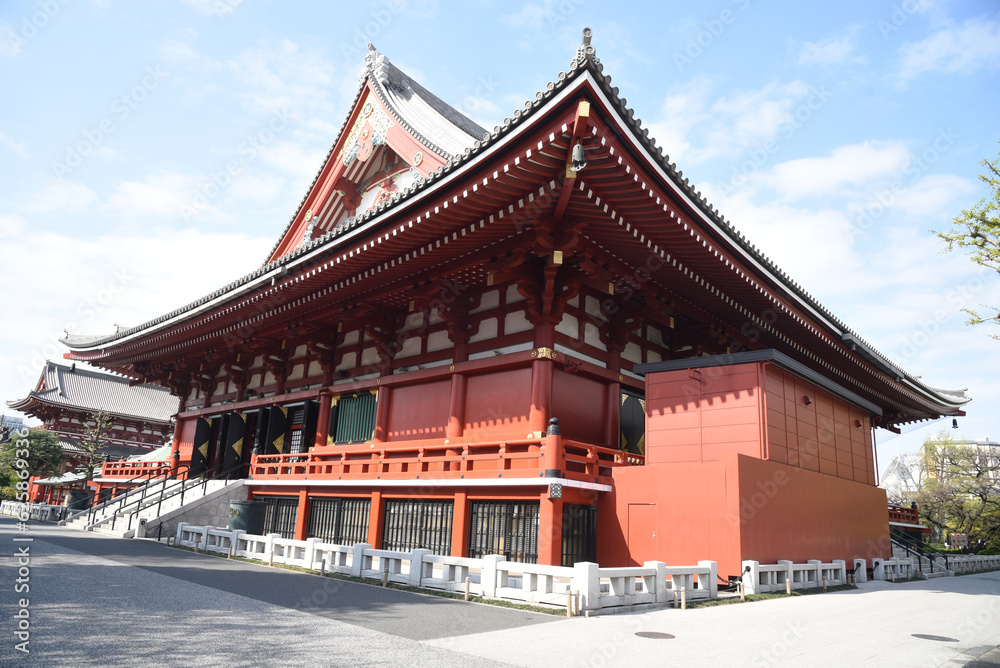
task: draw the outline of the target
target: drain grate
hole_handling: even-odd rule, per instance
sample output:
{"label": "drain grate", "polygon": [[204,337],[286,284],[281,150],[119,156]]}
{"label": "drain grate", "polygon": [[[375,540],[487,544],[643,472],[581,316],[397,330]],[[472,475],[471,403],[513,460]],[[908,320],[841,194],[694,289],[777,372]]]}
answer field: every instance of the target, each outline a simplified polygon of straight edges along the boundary
{"label": "drain grate", "polygon": [[650,632],[645,631],[641,632],[636,632],[635,635],[639,637],[651,639],[673,639],[676,637],[672,634],[661,632]]}
{"label": "drain grate", "polygon": [[956,639],[952,638],[943,636],[923,634],[911,634],[913,637],[921,639],[943,642],[960,642]]}

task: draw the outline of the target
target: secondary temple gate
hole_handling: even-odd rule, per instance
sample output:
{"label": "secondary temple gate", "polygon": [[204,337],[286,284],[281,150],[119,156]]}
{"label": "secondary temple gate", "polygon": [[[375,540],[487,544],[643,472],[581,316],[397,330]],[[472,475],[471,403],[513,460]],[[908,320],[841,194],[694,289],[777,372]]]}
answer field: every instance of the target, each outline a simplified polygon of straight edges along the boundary
{"label": "secondary temple gate", "polygon": [[588,31],[568,70],[494,130],[487,132],[424,89],[373,48],[367,58],[354,104],[328,156],[265,264],[255,272],[149,323],[104,337],[67,336],[70,357],[169,387],[182,400],[173,447],[182,474],[248,476],[253,496],[269,503],[268,529],[285,535],[472,556],[491,553],[554,565],[592,559],[610,567],[655,559],[673,563],[717,559],[721,574],[738,574],[741,560],[883,558],[877,539],[888,532],[885,493],[876,488],[872,430],[961,412],[966,397],[931,388],[882,357],[749,244],[677,171],[627,107],[594,53]]}

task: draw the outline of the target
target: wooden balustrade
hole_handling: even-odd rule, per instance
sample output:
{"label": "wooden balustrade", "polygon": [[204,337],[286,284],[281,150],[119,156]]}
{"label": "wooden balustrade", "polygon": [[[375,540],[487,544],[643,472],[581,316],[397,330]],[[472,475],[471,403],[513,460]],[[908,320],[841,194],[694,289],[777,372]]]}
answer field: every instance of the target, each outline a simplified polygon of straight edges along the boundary
{"label": "wooden balustrade", "polygon": [[[492,442],[443,444],[424,441],[408,441],[368,444],[318,447],[307,453],[256,455],[250,468],[254,479],[302,478],[317,479],[394,479],[398,480],[426,478],[441,479],[457,479],[519,477],[537,477],[544,473],[543,452],[546,441],[545,437],[536,439],[509,440]],[[567,478],[593,481],[597,478],[610,476],[611,467],[642,464],[641,456],[594,445],[571,441],[562,441],[563,471]]]}
{"label": "wooden balustrade", "polygon": [[156,478],[158,472],[168,476],[172,464],[167,460],[156,460],[154,461],[128,461],[106,462],[102,465],[101,478],[123,478],[128,479],[151,475]]}
{"label": "wooden balustrade", "polygon": [[909,507],[890,504],[888,507],[890,521],[909,524],[919,524],[919,513],[917,509]]}

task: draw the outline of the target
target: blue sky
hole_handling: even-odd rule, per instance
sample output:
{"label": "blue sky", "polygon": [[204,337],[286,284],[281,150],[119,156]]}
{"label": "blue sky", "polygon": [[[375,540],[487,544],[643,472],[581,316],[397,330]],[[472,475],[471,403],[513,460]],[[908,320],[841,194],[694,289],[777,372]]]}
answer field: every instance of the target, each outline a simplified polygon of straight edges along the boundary
{"label": "blue sky", "polygon": [[[61,332],[103,333],[146,321],[210,292],[260,265],[309,185],[349,110],[368,40],[419,82],[487,128],[498,124],[568,66],[586,25],[606,71],[671,159],[735,225],[817,299],[885,354],[935,387],[968,388],[974,400],[957,434],[971,438],[998,437],[1000,346],[987,328],[968,328],[961,308],[1000,303],[1000,282],[959,254],[946,255],[932,233],[983,196],[980,161],[1000,152],[1000,12],[995,2],[921,0],[814,3],[743,0],[691,3],[601,3],[591,0],[527,3],[409,1],[333,3],[262,0],[32,0],[0,5],[0,270],[6,327],[0,328],[0,394],[5,400],[24,396],[46,357],[61,358]],[[899,451],[912,451],[944,422],[897,436],[878,433],[880,464]]]}

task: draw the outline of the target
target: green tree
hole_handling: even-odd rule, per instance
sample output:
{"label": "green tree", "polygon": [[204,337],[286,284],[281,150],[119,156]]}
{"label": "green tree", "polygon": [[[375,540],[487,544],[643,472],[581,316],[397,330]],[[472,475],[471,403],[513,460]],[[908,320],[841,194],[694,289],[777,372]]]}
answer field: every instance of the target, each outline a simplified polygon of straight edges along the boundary
{"label": "green tree", "polygon": [[0,445],[0,477],[12,481],[21,479],[19,472],[26,469],[30,476],[48,477],[58,474],[62,468],[64,453],[56,434],[44,429],[30,429],[26,437],[22,438],[17,434],[24,432],[15,432],[10,440]]}
{"label": "green tree", "polygon": [[104,461],[105,457],[98,451],[109,441],[111,432],[114,426],[114,419],[106,411],[98,411],[92,415],[85,425],[83,438],[80,443],[81,456],[80,462],[86,473],[86,480],[90,481],[93,476],[93,469]]}
{"label": "green tree", "polygon": [[[1000,157],[993,161],[983,160],[982,164],[988,169],[978,177],[987,185],[987,195],[972,208],[964,211],[952,221],[950,229],[946,231],[936,231],[937,235],[947,243],[947,250],[952,251],[957,247],[970,253],[972,260],[983,267],[1000,273]],[[979,324],[989,322],[1000,323],[1000,311],[996,307],[986,306],[993,314],[987,313],[969,308],[963,309],[971,316],[968,324]],[[992,337],[1000,339],[997,334]]]}
{"label": "green tree", "polygon": [[952,440],[946,432],[924,442],[921,454],[921,467],[923,471],[923,483],[917,495],[917,501],[922,519],[933,526],[939,534],[953,533],[966,534],[969,540],[969,547],[976,551],[995,545],[1000,537],[1000,453],[988,447],[979,447]]}

